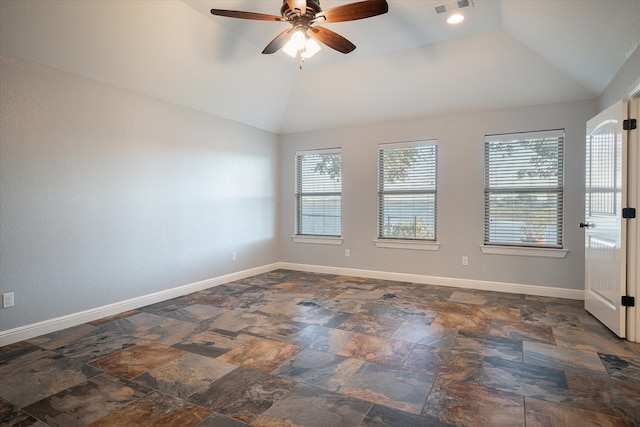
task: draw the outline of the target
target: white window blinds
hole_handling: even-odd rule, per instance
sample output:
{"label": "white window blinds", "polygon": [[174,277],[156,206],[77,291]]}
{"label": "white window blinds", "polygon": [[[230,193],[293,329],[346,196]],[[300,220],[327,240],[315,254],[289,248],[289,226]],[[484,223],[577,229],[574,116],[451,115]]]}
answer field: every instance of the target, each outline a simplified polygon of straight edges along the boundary
{"label": "white window blinds", "polygon": [[296,235],[323,236],[341,236],[341,153],[340,148],[300,152],[296,153],[296,177],[295,181],[296,213]]}
{"label": "white window blinds", "polygon": [[378,148],[378,238],[436,241],[436,197],[437,165],[437,148],[436,141],[422,141],[418,142],[380,144]]}
{"label": "white window blinds", "polygon": [[485,140],[485,223],[484,238],[485,244],[563,248],[563,176],[564,130],[535,132],[494,135],[486,135]]}

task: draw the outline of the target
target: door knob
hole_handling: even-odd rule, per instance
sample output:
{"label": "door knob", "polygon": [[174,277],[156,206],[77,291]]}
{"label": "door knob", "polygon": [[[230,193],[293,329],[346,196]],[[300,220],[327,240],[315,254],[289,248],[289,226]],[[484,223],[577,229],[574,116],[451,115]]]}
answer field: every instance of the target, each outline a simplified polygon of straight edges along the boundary
{"label": "door knob", "polygon": [[579,224],[580,228],[588,228],[592,225],[588,223],[582,223],[582,222]]}

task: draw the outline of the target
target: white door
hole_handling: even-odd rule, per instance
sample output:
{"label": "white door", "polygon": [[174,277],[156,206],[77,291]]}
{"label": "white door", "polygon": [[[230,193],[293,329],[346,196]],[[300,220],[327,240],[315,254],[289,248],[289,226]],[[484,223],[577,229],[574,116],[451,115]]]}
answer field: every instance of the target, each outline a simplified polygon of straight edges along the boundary
{"label": "white door", "polygon": [[587,122],[586,141],[585,222],[579,225],[585,230],[585,308],[605,325],[620,337],[626,337],[626,312],[621,303],[621,296],[626,294],[626,225],[622,218],[622,209],[626,200],[626,136],[622,129],[623,121],[627,116],[627,102],[620,101]]}

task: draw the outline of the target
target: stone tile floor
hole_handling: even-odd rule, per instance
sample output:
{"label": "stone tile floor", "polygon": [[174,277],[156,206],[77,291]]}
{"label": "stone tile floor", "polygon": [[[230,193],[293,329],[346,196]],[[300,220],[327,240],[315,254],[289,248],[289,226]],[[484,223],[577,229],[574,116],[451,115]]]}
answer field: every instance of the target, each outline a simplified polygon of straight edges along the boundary
{"label": "stone tile floor", "polygon": [[583,309],[581,301],[457,289],[389,281],[278,270],[0,348],[0,426],[201,426],[233,427],[248,426],[542,426],[640,426],[640,345],[618,339]]}

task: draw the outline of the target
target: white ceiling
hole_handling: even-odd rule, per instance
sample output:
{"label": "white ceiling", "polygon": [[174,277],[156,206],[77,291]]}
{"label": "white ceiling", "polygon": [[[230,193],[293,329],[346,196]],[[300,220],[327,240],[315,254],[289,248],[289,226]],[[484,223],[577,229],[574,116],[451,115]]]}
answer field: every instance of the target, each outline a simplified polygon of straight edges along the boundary
{"label": "white ceiling", "polygon": [[[407,118],[594,98],[600,94],[640,43],[640,0],[475,0],[475,7],[462,9],[467,19],[460,25],[449,26],[433,7],[446,1],[418,0],[389,0],[389,13],[364,20],[324,25],[351,40],[358,48],[347,56],[326,47],[298,70],[298,63],[281,52],[271,55],[259,54],[269,41],[289,25],[281,22],[254,21],[211,16],[210,8],[242,10],[278,15],[282,0],[20,0],[0,0],[0,51],[227,118],[280,134]],[[351,0],[321,0],[323,9],[345,4]]]}

